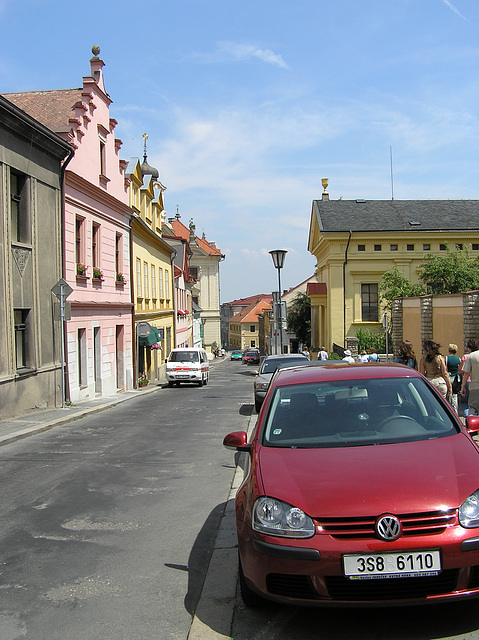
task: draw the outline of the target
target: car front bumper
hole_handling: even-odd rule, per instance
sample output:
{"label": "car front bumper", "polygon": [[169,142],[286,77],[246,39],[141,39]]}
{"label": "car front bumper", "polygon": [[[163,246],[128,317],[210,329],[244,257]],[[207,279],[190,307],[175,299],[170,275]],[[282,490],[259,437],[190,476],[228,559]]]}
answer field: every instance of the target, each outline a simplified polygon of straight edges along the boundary
{"label": "car front bumper", "polygon": [[[465,530],[458,526],[454,527],[439,535],[402,538],[392,543],[384,543],[378,540],[337,541],[324,534],[315,534],[312,538],[299,540],[260,535],[245,525],[239,525],[238,534],[240,558],[245,579],[252,590],[268,599],[280,602],[310,606],[328,605],[355,606],[381,606],[423,604],[456,599],[479,597],[479,532],[475,530]],[[355,580],[345,577],[343,569],[343,555],[351,553],[382,553],[402,551],[408,552],[439,549],[441,557],[441,572],[432,576],[381,578]]]}

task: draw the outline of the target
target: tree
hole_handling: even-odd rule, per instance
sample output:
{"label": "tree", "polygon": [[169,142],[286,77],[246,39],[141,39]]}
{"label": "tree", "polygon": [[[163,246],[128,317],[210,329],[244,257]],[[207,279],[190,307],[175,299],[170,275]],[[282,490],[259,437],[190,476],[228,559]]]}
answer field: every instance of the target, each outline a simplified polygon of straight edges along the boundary
{"label": "tree", "polygon": [[294,332],[299,341],[304,345],[311,346],[311,302],[309,297],[303,293],[298,293],[289,307],[287,313],[287,322],[288,330]]}
{"label": "tree", "polygon": [[385,310],[391,311],[393,302],[395,298],[413,296],[424,295],[426,291],[425,287],[420,284],[412,284],[399,270],[395,265],[390,270],[386,272],[381,276],[378,287],[380,300]]}
{"label": "tree", "polygon": [[432,254],[428,254],[425,261],[421,266],[420,280],[426,285],[428,293],[436,294],[455,293],[461,293],[467,291],[479,289],[479,259],[470,257],[468,248],[452,250],[446,245],[446,251],[445,255],[437,256]]}

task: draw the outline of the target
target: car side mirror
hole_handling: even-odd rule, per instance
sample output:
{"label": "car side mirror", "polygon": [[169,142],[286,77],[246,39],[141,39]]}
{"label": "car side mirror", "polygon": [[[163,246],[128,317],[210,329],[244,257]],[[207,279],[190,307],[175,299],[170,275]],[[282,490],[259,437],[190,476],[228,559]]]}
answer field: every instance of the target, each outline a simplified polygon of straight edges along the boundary
{"label": "car side mirror", "polygon": [[243,431],[237,431],[229,434],[224,438],[223,443],[224,446],[229,449],[233,449],[237,451],[241,451],[250,452],[251,446],[247,441],[247,433]]}
{"label": "car side mirror", "polygon": [[479,416],[470,416],[466,417],[466,428],[469,434],[471,435],[475,435],[479,434]]}
{"label": "car side mirror", "polygon": [[259,375],[259,370],[253,370],[251,373],[251,374],[256,376]]}

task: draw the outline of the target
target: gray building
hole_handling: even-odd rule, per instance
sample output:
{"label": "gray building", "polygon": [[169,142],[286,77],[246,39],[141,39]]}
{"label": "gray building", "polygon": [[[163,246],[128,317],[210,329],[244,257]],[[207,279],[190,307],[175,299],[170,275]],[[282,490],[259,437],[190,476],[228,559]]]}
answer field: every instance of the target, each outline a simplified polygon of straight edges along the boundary
{"label": "gray building", "polygon": [[37,407],[61,406],[60,322],[55,320],[54,297],[50,291],[62,276],[62,182],[63,168],[73,154],[73,147],[0,95],[0,204],[2,223],[0,227],[0,255],[2,276],[0,290],[0,418],[19,415]]}

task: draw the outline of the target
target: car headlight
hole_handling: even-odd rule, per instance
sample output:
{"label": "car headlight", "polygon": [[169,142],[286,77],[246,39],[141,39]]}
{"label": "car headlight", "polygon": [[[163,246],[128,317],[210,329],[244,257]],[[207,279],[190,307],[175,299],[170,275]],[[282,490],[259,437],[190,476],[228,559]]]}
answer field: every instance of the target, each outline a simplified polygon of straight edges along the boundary
{"label": "car headlight", "polygon": [[256,381],[254,384],[256,390],[267,390],[269,386],[269,382],[264,382]]}
{"label": "car headlight", "polygon": [[253,511],[253,529],[261,533],[269,535],[293,538],[304,538],[313,537],[315,530],[313,520],[300,509],[279,500],[265,496],[256,499]]}
{"label": "car headlight", "polygon": [[474,528],[479,527],[479,489],[465,500],[459,508],[458,514],[459,516],[459,521],[462,526],[466,528]]}

